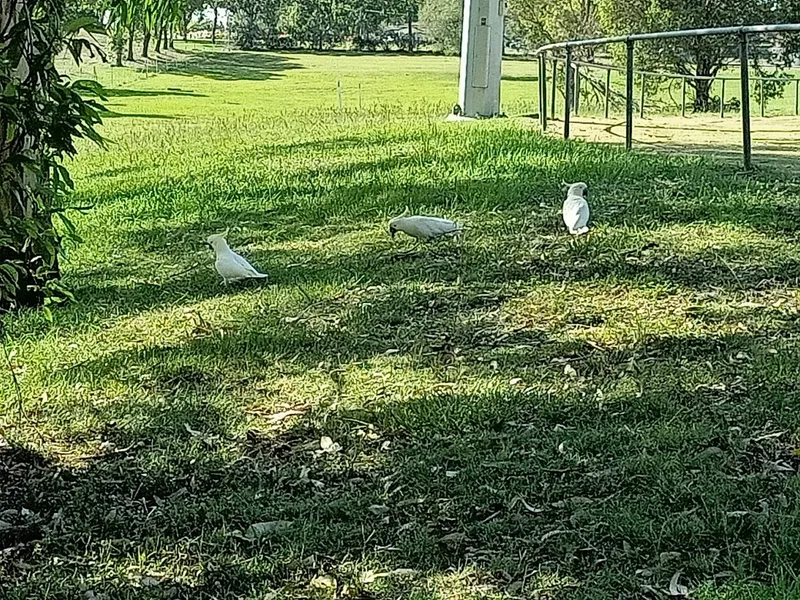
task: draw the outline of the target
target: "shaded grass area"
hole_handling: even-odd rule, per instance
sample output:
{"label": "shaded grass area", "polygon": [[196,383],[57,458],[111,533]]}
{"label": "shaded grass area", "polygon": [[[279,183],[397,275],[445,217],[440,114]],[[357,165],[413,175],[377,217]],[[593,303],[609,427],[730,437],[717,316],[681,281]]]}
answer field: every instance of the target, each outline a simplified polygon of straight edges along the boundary
{"label": "shaded grass area", "polygon": [[[738,175],[732,167],[697,158],[666,158],[544,138],[518,122],[447,125],[417,103],[405,115],[378,107],[355,114],[286,106],[282,113],[265,110],[257,94],[238,96],[243,112],[222,117],[215,110],[234,84],[212,78],[202,86],[177,86],[168,74],[147,84],[191,90],[200,96],[165,97],[183,118],[164,120],[111,119],[105,130],[115,143],[108,154],[87,147],[73,167],[78,185],[75,204],[95,207],[77,220],[85,244],[72,249],[64,269],[79,302],[55,310],[52,323],[32,312],[5,319],[11,364],[20,387],[22,416],[9,372],[0,374],[0,588],[8,598],[655,598],[683,585],[697,598],[791,598],[797,594],[798,543],[798,310],[800,181],[793,171]],[[455,217],[469,226],[462,242],[425,248],[387,237],[385,221],[404,210]],[[231,243],[271,277],[268,285],[221,286],[202,239],[230,225]],[[589,182],[594,230],[581,240],[568,237],[560,223],[561,180]],[[120,112],[136,112],[146,96],[119,94]]]}

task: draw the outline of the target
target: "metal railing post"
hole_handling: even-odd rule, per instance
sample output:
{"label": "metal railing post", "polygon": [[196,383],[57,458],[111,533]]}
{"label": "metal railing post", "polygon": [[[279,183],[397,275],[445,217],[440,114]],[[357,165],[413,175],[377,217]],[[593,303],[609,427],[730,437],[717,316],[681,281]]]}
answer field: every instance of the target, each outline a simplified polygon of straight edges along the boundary
{"label": "metal railing post", "polygon": [[687,84],[687,80],[686,76],[682,76],[682,102],[681,113],[682,117],[686,117],[686,100]]}
{"label": "metal railing post", "polygon": [[626,131],[625,146],[629,151],[632,147],[633,122],[634,102],[634,42],[631,40],[626,40],[627,59],[626,72]]}
{"label": "metal railing post", "polygon": [[551,100],[550,105],[551,109],[551,114],[555,119],[556,115],[557,84],[558,63],[557,59],[553,58],[552,63],[553,79],[551,89]]}
{"label": "metal railing post", "polygon": [[609,67],[606,71],[606,78],[605,97],[604,116],[605,120],[609,118],[610,91],[611,74],[611,70]]}
{"label": "metal railing post", "polygon": [[570,111],[572,103],[572,78],[571,74],[572,66],[572,49],[568,46],[566,49],[565,74],[565,99],[564,122],[564,139],[569,139],[570,133]]}
{"label": "metal railing post", "polygon": [[743,147],[744,167],[748,170],[752,168],[752,147],[750,121],[750,96],[748,42],[746,33],[742,32],[740,35],[740,65],[741,87],[742,104],[741,108],[742,122]]}
{"label": "metal railing post", "polygon": [[645,73],[641,73],[641,85],[640,108],[640,118],[644,118],[645,105],[646,83],[646,77]]}
{"label": "metal railing post", "polygon": [[720,118],[725,118],[725,96],[726,80],[723,78],[721,81],[721,85],[720,108]]}
{"label": "metal railing post", "polygon": [[540,104],[541,126],[543,132],[547,130],[547,113],[548,109],[547,104],[547,62],[546,57],[543,53],[540,58]]}
{"label": "metal railing post", "polygon": [[539,55],[538,60],[538,114],[540,126],[544,131],[543,108],[543,90],[542,86],[543,76],[543,72],[542,65],[544,60],[543,55]]}
{"label": "metal railing post", "polygon": [[580,74],[579,65],[575,63],[574,70],[574,89],[573,93],[574,105],[574,112],[575,116],[578,116],[580,107]]}
{"label": "metal railing post", "polygon": [[759,78],[760,100],[760,116],[763,118],[765,115],[765,101],[764,82],[764,78]]}
{"label": "metal railing post", "polygon": [[800,79],[795,79],[795,110],[794,112],[795,116],[800,116]]}

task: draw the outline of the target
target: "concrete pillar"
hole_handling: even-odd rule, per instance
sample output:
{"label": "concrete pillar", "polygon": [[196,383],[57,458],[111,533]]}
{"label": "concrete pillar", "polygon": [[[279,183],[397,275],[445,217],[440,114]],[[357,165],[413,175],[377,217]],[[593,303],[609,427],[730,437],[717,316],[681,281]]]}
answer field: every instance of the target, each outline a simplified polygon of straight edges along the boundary
{"label": "concrete pillar", "polygon": [[505,0],[464,0],[464,14],[462,35],[459,101],[462,115],[469,117],[496,117],[500,111],[500,91],[502,58],[503,52],[504,6]]}

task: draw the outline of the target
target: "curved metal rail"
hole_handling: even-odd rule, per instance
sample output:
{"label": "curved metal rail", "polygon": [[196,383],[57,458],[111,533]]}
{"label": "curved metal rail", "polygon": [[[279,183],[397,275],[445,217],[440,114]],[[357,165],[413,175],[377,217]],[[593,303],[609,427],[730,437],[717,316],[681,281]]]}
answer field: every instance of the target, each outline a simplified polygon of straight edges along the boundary
{"label": "curved metal rail", "polygon": [[[739,52],[741,91],[742,98],[741,105],[744,167],[748,170],[752,168],[752,146],[750,116],[750,86],[748,36],[752,34],[800,32],[800,23],[795,24],[775,24],[710,28],[648,33],[581,40],[574,40],[549,44],[538,48],[535,52],[539,57],[539,108],[540,122],[543,130],[547,129],[547,53],[556,50],[565,49],[566,59],[566,66],[564,126],[564,137],[568,140],[570,133],[570,112],[573,101],[572,49],[576,48],[621,43],[626,43],[626,150],[632,147],[634,101],[634,46],[636,41],[683,38],[688,37],[735,35],[739,37]],[[553,107],[555,95],[555,78],[553,88]]]}

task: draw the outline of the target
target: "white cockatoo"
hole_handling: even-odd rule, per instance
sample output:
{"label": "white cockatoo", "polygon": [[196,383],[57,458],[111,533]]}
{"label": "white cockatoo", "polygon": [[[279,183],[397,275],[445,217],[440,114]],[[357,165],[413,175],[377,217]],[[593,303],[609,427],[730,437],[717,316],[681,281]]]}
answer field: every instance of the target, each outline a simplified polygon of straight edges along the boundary
{"label": "white cockatoo", "polygon": [[580,235],[589,232],[588,224],[590,213],[589,205],[587,200],[588,194],[588,186],[583,182],[570,185],[562,209],[563,220],[570,233],[574,235]]}
{"label": "white cockatoo", "polygon": [[228,229],[223,233],[211,235],[207,239],[207,243],[212,247],[216,254],[215,266],[216,270],[223,279],[223,283],[235,282],[247,279],[266,279],[268,276],[259,272],[244,258],[231,250],[226,240]]}
{"label": "white cockatoo", "polygon": [[444,237],[450,237],[458,234],[463,230],[462,226],[451,220],[435,217],[416,215],[418,216],[396,217],[390,220],[389,225],[389,231],[393,239],[398,230],[419,241],[428,242]]}

